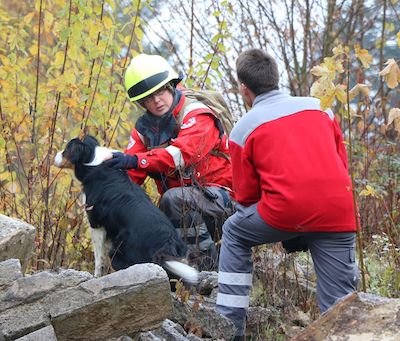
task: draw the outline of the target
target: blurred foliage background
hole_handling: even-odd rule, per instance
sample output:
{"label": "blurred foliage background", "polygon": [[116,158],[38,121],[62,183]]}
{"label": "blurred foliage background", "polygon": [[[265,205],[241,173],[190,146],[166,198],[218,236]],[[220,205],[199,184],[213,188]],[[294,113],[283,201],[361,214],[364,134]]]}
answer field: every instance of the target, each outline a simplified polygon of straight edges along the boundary
{"label": "blurred foliage background", "polygon": [[[141,52],[162,54],[184,75],[186,86],[214,88],[222,92],[237,118],[246,112],[238,92],[235,73],[235,59],[240,52],[251,47],[263,48],[276,57],[280,65],[282,89],[294,95],[307,96],[311,93],[333,109],[340,121],[348,148],[355,195],[359,207],[361,231],[358,239],[359,259],[363,273],[362,289],[391,297],[400,297],[400,214],[399,153],[400,107],[399,84],[400,8],[398,0],[345,0],[259,1],[255,0],[215,1],[182,1],[44,0],[11,2],[0,0],[0,213],[23,219],[37,228],[36,253],[30,267],[31,271],[67,267],[93,271],[93,258],[84,210],[80,206],[80,187],[70,172],[52,167],[54,155],[69,139],[87,133],[93,134],[106,146],[123,150],[140,111],[127,100],[123,86],[123,72],[131,57]],[[154,189],[149,181],[146,185],[150,195],[156,200]]]}

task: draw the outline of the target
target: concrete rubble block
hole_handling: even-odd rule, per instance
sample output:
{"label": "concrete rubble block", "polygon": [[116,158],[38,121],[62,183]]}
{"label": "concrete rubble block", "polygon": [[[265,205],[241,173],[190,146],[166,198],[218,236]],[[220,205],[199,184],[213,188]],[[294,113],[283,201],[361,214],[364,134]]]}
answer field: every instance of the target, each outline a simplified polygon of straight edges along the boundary
{"label": "concrete rubble block", "polygon": [[172,306],[169,281],[166,272],[156,264],[136,264],[124,270],[118,271],[103,277],[89,280],[76,287],[57,292],[46,297],[45,303],[49,310],[50,316],[58,341],[69,340],[105,340],[125,335],[130,336],[159,327],[164,320],[171,314]]}
{"label": "concrete rubble block", "polygon": [[0,314],[0,341],[11,341],[26,335],[51,324],[47,312],[41,303],[35,302],[35,303],[20,305],[14,308],[5,311]]}
{"label": "concrete rubble block", "polygon": [[57,339],[54,330],[52,326],[47,326],[24,336],[15,340],[16,341],[57,341]]}
{"label": "concrete rubble block", "polygon": [[23,277],[20,260],[18,259],[9,259],[4,261],[0,262],[0,288],[5,287],[3,286],[9,285],[14,281],[18,279]]}
{"label": "concrete rubble block", "polygon": [[63,270],[59,273],[53,272],[39,272],[35,274],[16,279],[10,285],[0,292],[0,313],[5,310],[23,304],[31,303],[40,300],[52,292],[75,286],[94,277],[88,273],[72,270]]}
{"label": "concrete rubble block", "polygon": [[396,341],[400,340],[400,299],[396,299],[386,298],[370,294],[360,293],[353,293],[348,295],[338,302],[317,320],[308,326],[302,333],[291,339],[293,341],[316,341],[325,340],[346,341],[375,340]]}
{"label": "concrete rubble block", "polygon": [[36,229],[31,225],[18,219],[8,217],[4,215],[0,214],[0,261],[15,258],[20,259],[23,274],[25,272],[28,262],[34,251],[34,242]]}
{"label": "concrete rubble block", "polygon": [[226,340],[230,340],[234,335],[236,329],[232,321],[218,313],[215,309],[215,302],[206,298],[203,298],[203,302],[200,302],[196,299],[189,299],[188,302],[183,302],[178,298],[174,296],[173,305],[173,315],[168,317],[173,321],[183,325],[193,324],[193,328],[197,326],[201,329],[204,337],[209,337],[213,340],[221,339]]}

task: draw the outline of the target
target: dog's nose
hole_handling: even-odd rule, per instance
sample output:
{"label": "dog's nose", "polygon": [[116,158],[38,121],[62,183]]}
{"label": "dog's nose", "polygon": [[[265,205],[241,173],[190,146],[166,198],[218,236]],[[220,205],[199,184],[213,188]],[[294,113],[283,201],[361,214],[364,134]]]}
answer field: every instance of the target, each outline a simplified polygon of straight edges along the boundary
{"label": "dog's nose", "polygon": [[58,152],[55,157],[54,162],[55,166],[60,167],[61,167],[63,160],[62,152]]}

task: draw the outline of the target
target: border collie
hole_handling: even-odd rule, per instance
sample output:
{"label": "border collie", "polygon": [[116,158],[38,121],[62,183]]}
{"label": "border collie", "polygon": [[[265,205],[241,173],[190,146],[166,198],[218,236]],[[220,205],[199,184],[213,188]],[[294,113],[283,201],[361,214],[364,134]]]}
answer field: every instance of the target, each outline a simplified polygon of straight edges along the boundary
{"label": "border collie", "polygon": [[77,179],[81,182],[86,199],[85,207],[91,228],[91,233],[95,259],[95,277],[105,274],[106,267],[106,242],[110,240],[111,244],[109,255],[113,269],[118,270],[126,268],[134,264],[151,262],[159,264],[169,272],[189,283],[196,283],[198,279],[198,271],[182,262],[186,254],[187,248],[184,242],[178,235],[175,228],[164,213],[155,206],[141,187],[130,180],[125,171],[113,169],[101,163],[112,157],[112,150],[100,146],[97,140],[93,136],[87,135],[83,139],[75,138],[68,142],[64,151],[58,152],[55,158],[55,165],[60,168],[72,168]]}

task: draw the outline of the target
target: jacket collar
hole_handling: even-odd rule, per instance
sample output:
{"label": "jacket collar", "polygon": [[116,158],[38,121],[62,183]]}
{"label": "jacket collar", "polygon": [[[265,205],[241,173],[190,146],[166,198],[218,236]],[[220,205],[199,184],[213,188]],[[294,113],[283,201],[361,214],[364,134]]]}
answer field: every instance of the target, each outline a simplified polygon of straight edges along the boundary
{"label": "jacket collar", "polygon": [[291,97],[291,96],[279,90],[273,90],[268,92],[260,94],[261,95],[256,96],[256,97],[253,103],[253,107],[257,104],[261,102],[267,102],[270,104],[276,103]]}
{"label": "jacket collar", "polygon": [[184,104],[186,98],[182,91],[177,90],[175,90],[180,92],[180,97],[178,102],[172,110],[172,115],[176,118],[181,110]]}
{"label": "jacket collar", "polygon": [[179,132],[180,128],[176,120],[176,117],[181,109],[185,101],[184,95],[177,89],[174,94],[174,101],[169,111],[160,117],[155,116],[148,112],[147,112],[137,120],[135,127],[137,131],[145,137],[145,140],[148,147],[154,147],[163,145],[171,140],[171,138],[176,138]]}

